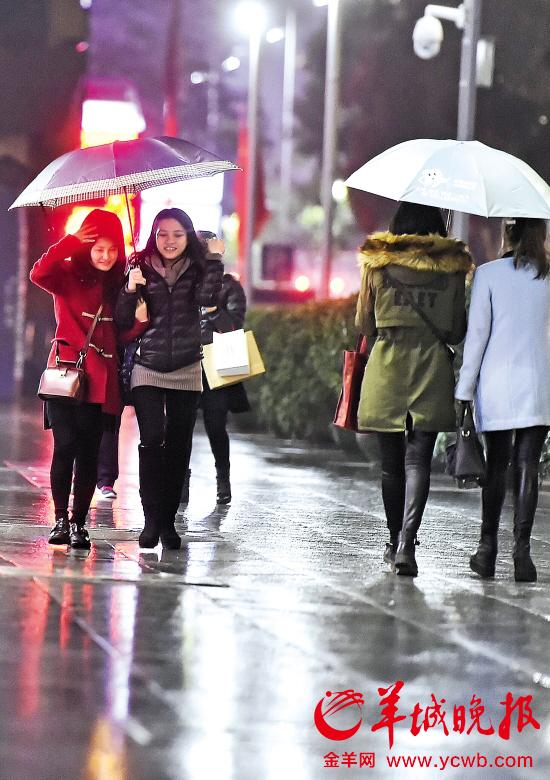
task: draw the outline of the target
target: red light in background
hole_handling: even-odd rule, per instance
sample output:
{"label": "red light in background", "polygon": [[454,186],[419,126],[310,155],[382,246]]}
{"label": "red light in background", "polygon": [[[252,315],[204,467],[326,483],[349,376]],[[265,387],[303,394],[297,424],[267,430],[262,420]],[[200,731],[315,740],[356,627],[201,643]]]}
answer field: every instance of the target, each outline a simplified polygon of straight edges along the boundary
{"label": "red light in background", "polygon": [[296,290],[300,292],[306,292],[310,287],[310,281],[308,277],[304,275],[299,275],[294,281],[294,285]]}

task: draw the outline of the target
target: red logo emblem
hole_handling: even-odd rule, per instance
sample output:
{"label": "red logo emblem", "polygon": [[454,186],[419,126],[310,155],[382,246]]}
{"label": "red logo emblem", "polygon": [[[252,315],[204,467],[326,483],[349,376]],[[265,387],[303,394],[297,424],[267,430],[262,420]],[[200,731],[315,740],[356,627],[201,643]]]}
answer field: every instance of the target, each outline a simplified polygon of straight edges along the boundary
{"label": "red logo emblem", "polygon": [[[314,712],[314,720],[316,727],[321,735],[328,739],[335,740],[345,740],[350,738],[356,734],[362,723],[361,707],[364,703],[364,699],[362,694],[351,689],[333,693],[330,691],[326,691],[326,696],[319,701]],[[348,729],[341,729],[332,727],[325,718],[349,707],[356,706],[360,714],[358,722]],[[323,705],[325,698],[329,699],[326,707],[323,711]]]}

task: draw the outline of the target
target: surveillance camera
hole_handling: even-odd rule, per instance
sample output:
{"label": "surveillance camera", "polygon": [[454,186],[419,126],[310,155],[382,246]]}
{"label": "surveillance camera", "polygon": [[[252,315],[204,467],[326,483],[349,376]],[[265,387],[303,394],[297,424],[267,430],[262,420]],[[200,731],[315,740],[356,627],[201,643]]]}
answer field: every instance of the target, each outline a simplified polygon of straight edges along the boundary
{"label": "surveillance camera", "polygon": [[416,22],[413,33],[413,45],[416,55],[423,59],[430,59],[438,55],[444,36],[443,27],[439,19],[432,16],[423,16]]}

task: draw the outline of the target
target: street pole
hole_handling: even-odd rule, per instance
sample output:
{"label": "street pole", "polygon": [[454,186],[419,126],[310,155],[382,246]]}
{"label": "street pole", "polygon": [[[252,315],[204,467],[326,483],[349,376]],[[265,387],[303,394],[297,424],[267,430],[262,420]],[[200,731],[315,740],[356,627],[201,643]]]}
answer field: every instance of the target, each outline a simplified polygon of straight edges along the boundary
{"label": "street pole", "polygon": [[328,8],[325,89],[323,131],[323,152],[321,182],[321,203],[324,213],[322,251],[322,259],[320,294],[323,299],[328,298],[330,293],[330,281],[332,258],[332,224],[334,208],[332,189],[334,174],[337,138],[337,121],[339,94],[340,52],[340,0],[329,0]]}
{"label": "street pole", "polygon": [[248,169],[246,179],[246,212],[244,256],[242,260],[242,268],[244,277],[241,281],[248,301],[251,302],[252,282],[252,253],[254,237],[255,209],[255,199],[257,175],[258,116],[259,68],[259,61],[263,29],[261,25],[255,25],[250,32],[249,45],[249,66],[247,119],[248,131]]}
{"label": "street pole", "polygon": [[14,392],[16,400],[22,397],[25,362],[26,342],[25,329],[27,306],[29,243],[29,236],[28,215],[26,209],[18,209],[18,257],[17,280],[17,293],[14,332]]}
{"label": "street pole", "polygon": [[[474,140],[476,104],[476,71],[477,45],[480,37],[481,15],[481,0],[463,0],[465,16],[462,38],[459,85],[457,140],[462,141]],[[462,212],[454,212],[453,231],[455,235],[466,243],[469,239],[469,215]]]}
{"label": "street pole", "polygon": [[293,128],[294,122],[294,109],[296,58],[296,10],[289,6],[286,12],[285,31],[284,66],[283,91],[282,122],[281,158],[280,169],[280,225],[283,230],[287,229],[289,225],[289,212],[292,189]]}
{"label": "street pole", "polygon": [[219,101],[220,77],[218,73],[214,71],[208,71],[206,80],[207,96],[207,136],[210,150],[216,151],[217,146],[217,137],[219,126]]}

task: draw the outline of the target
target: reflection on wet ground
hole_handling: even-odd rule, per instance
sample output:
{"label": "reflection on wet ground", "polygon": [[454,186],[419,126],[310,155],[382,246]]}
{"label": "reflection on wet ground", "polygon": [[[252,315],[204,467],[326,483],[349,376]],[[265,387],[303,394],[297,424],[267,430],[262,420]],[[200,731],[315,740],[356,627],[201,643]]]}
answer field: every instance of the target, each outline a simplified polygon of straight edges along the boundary
{"label": "reflection on wet ground", "polygon": [[[501,554],[494,582],[482,582],[467,570],[468,555],[476,543],[479,498],[477,491],[458,492],[443,478],[436,478],[418,548],[420,575],[416,580],[395,577],[380,563],[385,538],[382,506],[372,468],[346,460],[336,451],[288,446],[267,437],[240,434],[233,436],[234,501],[230,507],[216,508],[213,461],[204,434],[198,428],[192,463],[191,501],[178,522],[184,540],[182,551],[140,551],[137,541],[141,521],[137,485],[136,430],[131,410],[125,413],[121,450],[124,453],[118,500],[96,500],[91,512],[91,553],[49,547],[46,536],[52,519],[51,503],[47,493],[50,435],[41,431],[37,405],[0,408],[0,777],[8,779],[108,778],[110,780],[164,779],[307,780],[327,776],[345,777],[548,777],[550,760],[550,502],[544,494],[532,546],[539,567],[539,583],[517,586],[512,579],[510,516],[503,521]],[[315,707],[327,692],[351,689],[364,693],[363,723],[357,734],[344,742],[321,737],[312,720]],[[387,756],[487,756],[491,764],[498,755],[508,759],[508,768],[388,768]],[[381,715],[379,690],[402,680],[394,744],[390,752],[387,728],[371,731]],[[519,732],[517,716],[526,718],[527,698],[515,708],[507,741],[498,732],[509,691],[517,698],[528,697],[540,730],[529,723]],[[466,733],[471,723],[472,697],[480,699],[486,707],[479,723],[494,734]],[[342,711],[331,723],[340,729],[351,726],[358,716]],[[438,722],[432,694],[446,712],[447,737]],[[420,703],[418,735],[411,734],[411,714]],[[361,754],[375,753],[375,767],[359,766]],[[517,756],[533,756],[533,769],[519,768]]]}

